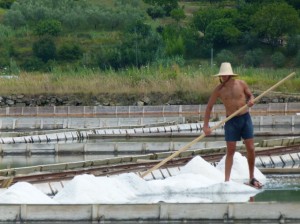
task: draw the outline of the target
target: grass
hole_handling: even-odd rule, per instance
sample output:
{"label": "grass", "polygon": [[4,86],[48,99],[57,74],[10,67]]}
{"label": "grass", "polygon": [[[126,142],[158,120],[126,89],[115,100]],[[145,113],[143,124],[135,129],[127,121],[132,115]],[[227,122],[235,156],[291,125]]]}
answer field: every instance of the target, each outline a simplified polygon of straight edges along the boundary
{"label": "grass", "polygon": [[[166,94],[176,94],[180,93],[182,97],[190,97],[201,98],[205,101],[213,89],[218,83],[218,79],[211,75],[218,73],[218,68],[211,68],[207,65],[200,68],[195,66],[188,66],[180,67],[176,64],[169,67],[155,66],[146,66],[139,69],[135,68],[127,69],[118,72],[110,70],[104,72],[97,69],[87,69],[83,68],[75,71],[70,69],[62,71],[57,69],[50,73],[28,73],[22,72],[13,79],[2,78],[0,84],[0,95],[24,94],[27,95],[52,94],[58,95],[77,94],[82,94],[95,95],[103,93],[114,94],[141,94],[145,95],[155,92]],[[234,71],[240,75],[239,78],[245,80],[249,85],[253,92],[262,92],[269,88],[292,72],[292,70],[288,69],[273,70],[271,69],[252,69],[238,68]],[[291,93],[296,94],[300,92],[300,79],[297,75],[292,80],[288,80],[275,90],[288,94]],[[295,69],[296,74],[299,74],[299,69]]]}

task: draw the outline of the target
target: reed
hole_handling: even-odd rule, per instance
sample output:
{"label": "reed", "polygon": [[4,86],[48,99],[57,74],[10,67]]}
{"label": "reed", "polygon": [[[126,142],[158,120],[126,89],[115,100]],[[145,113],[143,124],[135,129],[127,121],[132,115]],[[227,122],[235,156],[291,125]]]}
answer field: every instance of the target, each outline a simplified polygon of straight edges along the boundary
{"label": "reed", "polygon": [[[98,69],[82,68],[84,67],[74,69],[70,68],[60,69],[55,69],[50,73],[32,73],[20,72],[19,75],[12,77],[0,76],[0,95],[19,94],[31,95],[48,94],[55,94],[59,95],[80,93],[93,94],[107,93],[142,94],[146,94],[152,92],[158,92],[171,94],[180,92],[192,95],[208,95],[217,84],[219,80],[211,75],[218,73],[218,68],[212,68],[208,66],[199,67],[195,66],[181,66],[174,64],[170,66],[145,66],[141,68],[130,68],[119,71],[110,70],[104,71]],[[240,74],[239,78],[245,80],[253,91],[263,91],[290,73],[294,71],[299,75],[299,69],[292,70],[288,69],[272,70],[274,69],[259,69],[239,67],[235,69],[235,73]],[[291,80],[289,80],[276,90],[288,93],[296,93],[300,91],[300,78],[297,76]]]}

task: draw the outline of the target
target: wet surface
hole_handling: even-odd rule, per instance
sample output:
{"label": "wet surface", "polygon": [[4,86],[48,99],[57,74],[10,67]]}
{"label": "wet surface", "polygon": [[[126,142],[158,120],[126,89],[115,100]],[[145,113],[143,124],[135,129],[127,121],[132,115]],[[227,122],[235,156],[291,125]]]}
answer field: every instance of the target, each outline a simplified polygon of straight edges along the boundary
{"label": "wet surface", "polygon": [[[260,193],[256,194],[254,198],[250,198],[249,201],[262,202],[269,202],[273,201],[278,202],[300,202],[300,174],[295,174],[293,175],[268,175],[267,177],[268,181]],[[74,155],[34,155],[30,156],[18,155],[14,155],[4,156],[0,157],[0,168],[18,167],[31,166],[45,164],[50,164],[71,162],[92,160],[112,158],[116,157],[127,156],[123,154],[116,154],[80,155]],[[141,138],[135,139],[131,138],[127,139],[123,138],[117,139],[101,139],[85,140],[86,143],[96,143],[100,144],[104,142],[126,142],[130,144],[132,142],[168,142],[183,141],[187,143],[191,142],[195,138],[189,137],[191,138]],[[222,137],[206,137],[205,141],[222,141],[225,139]],[[260,137],[256,137],[255,140],[257,143],[264,139],[281,138],[277,136],[269,136],[268,138]]]}
{"label": "wet surface", "polygon": [[281,202],[300,202],[300,174],[294,174],[292,175],[267,175],[267,182],[265,186],[263,188],[262,192],[256,195],[255,194],[254,201],[257,202],[264,202],[268,201]]}

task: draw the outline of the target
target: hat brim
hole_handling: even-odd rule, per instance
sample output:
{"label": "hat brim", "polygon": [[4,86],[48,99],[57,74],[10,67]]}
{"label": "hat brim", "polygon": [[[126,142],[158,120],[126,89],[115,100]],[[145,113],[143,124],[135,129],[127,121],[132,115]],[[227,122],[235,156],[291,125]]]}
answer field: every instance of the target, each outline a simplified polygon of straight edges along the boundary
{"label": "hat brim", "polygon": [[226,76],[238,76],[238,74],[218,74],[214,75],[215,77]]}

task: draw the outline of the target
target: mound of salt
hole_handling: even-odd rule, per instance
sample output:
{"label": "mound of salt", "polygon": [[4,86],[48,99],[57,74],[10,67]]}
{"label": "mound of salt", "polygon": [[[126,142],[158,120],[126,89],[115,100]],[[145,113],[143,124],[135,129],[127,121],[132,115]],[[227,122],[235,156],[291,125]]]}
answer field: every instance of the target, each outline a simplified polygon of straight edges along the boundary
{"label": "mound of salt", "polygon": [[7,189],[0,194],[0,200],[2,203],[13,204],[56,204],[56,202],[48,196],[31,184],[26,182],[18,182]]}

